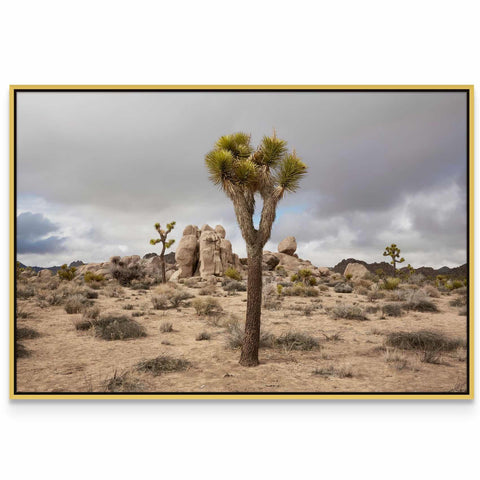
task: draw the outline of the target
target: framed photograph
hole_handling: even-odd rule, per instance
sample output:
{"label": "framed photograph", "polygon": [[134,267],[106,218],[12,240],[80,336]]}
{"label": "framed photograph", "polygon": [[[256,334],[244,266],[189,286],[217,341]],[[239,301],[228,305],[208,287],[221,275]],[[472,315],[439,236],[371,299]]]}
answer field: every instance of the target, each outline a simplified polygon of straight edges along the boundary
{"label": "framed photograph", "polygon": [[473,87],[467,85],[389,86],[49,86],[21,85],[10,87],[11,241],[10,397],[23,399],[473,399]]}

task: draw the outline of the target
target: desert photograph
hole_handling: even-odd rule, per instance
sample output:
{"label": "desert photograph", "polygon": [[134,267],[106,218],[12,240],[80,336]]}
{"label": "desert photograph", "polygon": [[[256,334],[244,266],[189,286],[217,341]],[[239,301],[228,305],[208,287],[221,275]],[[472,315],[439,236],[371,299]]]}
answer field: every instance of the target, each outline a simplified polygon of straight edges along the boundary
{"label": "desert photograph", "polygon": [[14,165],[13,246],[14,296],[11,338],[14,394],[95,396],[204,395],[244,396],[319,395],[465,395],[470,393],[470,340],[469,91],[460,89],[417,90],[198,88],[159,89],[21,89],[14,91]]}

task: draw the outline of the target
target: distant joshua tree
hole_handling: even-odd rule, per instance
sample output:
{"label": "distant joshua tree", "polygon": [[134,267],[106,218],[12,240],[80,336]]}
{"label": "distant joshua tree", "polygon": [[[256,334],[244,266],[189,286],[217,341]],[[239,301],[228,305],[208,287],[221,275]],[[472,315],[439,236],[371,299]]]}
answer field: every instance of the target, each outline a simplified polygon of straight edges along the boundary
{"label": "distant joshua tree", "polygon": [[389,262],[392,266],[393,264],[394,272],[393,276],[395,277],[396,275],[396,264],[398,263],[402,263],[406,260],[402,257],[400,259],[400,254],[401,252],[399,248],[398,248],[396,244],[392,244],[389,246],[385,247],[385,252],[384,250],[383,256],[389,256],[393,259]]}
{"label": "distant joshua tree", "polygon": [[[288,154],[286,141],[278,139],[275,132],[271,137],[264,136],[260,144],[256,149],[252,147],[250,134],[236,133],[220,137],[213,149],[205,157],[206,166],[209,172],[211,181],[222,188],[233,204],[238,224],[246,244],[248,261],[247,302],[246,322],[240,362],[244,366],[258,366],[258,355],[260,332],[262,293],[262,267],[263,247],[270,237],[273,223],[275,219],[277,205],[286,192],[293,192],[298,189],[300,180],[307,173],[307,167],[294,152]],[[256,194],[261,197],[263,204],[259,227],[255,228],[253,220],[255,208]]]}
{"label": "distant joshua tree", "polygon": [[155,245],[161,242],[162,244],[162,249],[160,255],[161,263],[162,283],[166,283],[166,279],[165,258],[164,260],[165,251],[172,246],[175,241],[174,239],[167,240],[168,234],[173,230],[176,223],[177,222],[173,221],[166,225],[166,230],[162,229],[159,223],[155,223],[154,227],[157,231],[160,237],[161,238],[155,239],[151,239],[150,242],[151,245]]}

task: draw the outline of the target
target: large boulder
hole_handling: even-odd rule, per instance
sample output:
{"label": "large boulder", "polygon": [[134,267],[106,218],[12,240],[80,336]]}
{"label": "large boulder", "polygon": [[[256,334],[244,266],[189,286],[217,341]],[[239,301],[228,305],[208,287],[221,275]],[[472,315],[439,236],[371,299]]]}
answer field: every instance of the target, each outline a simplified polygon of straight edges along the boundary
{"label": "large boulder", "polygon": [[200,273],[200,277],[206,277],[210,275],[222,275],[224,270],[223,269],[221,254],[221,239],[215,231],[206,229],[200,234],[199,247]]}
{"label": "large boulder", "polygon": [[191,277],[194,273],[198,263],[199,250],[198,248],[197,235],[190,234],[182,236],[177,248],[175,255],[175,259],[179,269],[179,273],[178,278],[184,278]]}
{"label": "large boulder", "polygon": [[223,226],[219,225],[216,225],[215,230],[216,233],[223,239],[225,239],[226,235],[226,232]]}
{"label": "large boulder", "polygon": [[344,276],[346,277],[351,275],[351,279],[355,281],[356,280],[362,279],[365,275],[369,273],[368,269],[363,265],[358,263],[349,263],[346,267],[344,272]]}
{"label": "large boulder", "polygon": [[352,293],[353,291],[353,286],[347,283],[337,283],[339,284],[335,285],[334,290],[337,293]]}
{"label": "large boulder", "polygon": [[280,263],[280,259],[274,254],[270,252],[265,252],[263,253],[262,264],[262,268],[265,270],[271,271],[275,269],[276,266]]}
{"label": "large boulder", "polygon": [[278,247],[278,252],[281,253],[293,256],[297,248],[297,245],[295,237],[291,236],[284,238],[279,244]]}
{"label": "large boulder", "polygon": [[186,226],[183,232],[183,236],[190,235],[194,235],[198,237],[199,231],[198,227],[197,226],[189,225],[187,226]]}

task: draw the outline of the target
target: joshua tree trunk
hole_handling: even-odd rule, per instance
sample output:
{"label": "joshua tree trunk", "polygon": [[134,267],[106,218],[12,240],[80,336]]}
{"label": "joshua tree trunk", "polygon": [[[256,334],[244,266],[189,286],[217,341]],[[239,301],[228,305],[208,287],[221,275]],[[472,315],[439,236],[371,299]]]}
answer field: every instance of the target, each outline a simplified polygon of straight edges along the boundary
{"label": "joshua tree trunk", "polygon": [[255,366],[259,364],[258,353],[260,334],[261,311],[262,293],[262,264],[263,248],[258,245],[247,247],[248,259],[247,301],[247,306],[245,332],[240,361],[241,366]]}
{"label": "joshua tree trunk", "polygon": [[160,256],[161,262],[161,263],[162,283],[166,283],[165,259],[164,258],[165,250],[165,246],[163,246]]}

